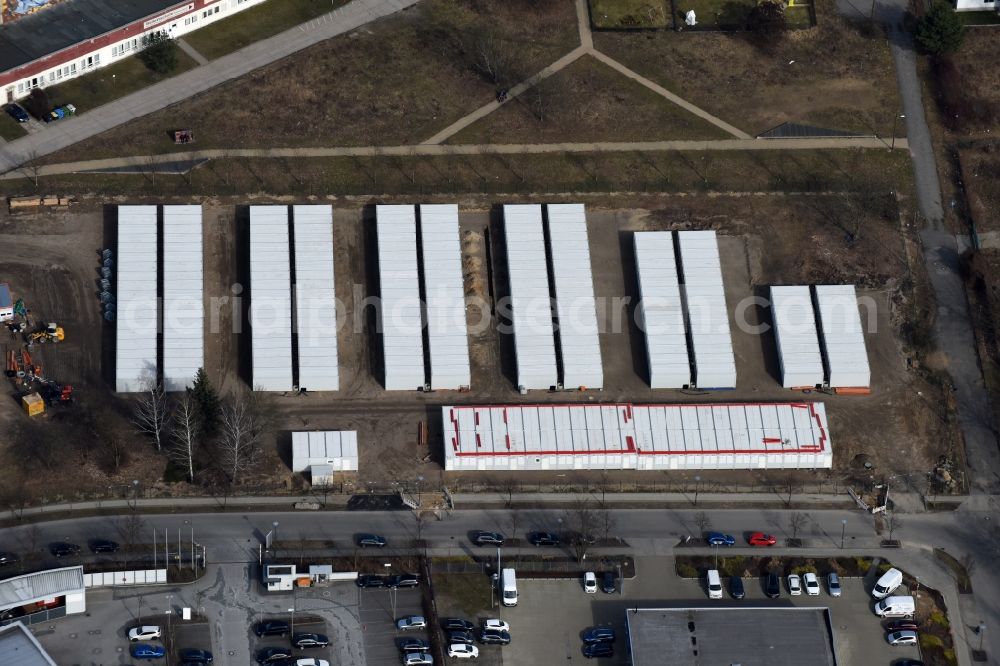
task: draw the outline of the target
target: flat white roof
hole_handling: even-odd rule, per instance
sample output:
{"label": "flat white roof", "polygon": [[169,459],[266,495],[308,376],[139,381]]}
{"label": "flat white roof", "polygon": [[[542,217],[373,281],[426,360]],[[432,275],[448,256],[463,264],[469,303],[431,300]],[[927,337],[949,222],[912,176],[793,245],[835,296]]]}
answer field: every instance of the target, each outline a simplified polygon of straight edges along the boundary
{"label": "flat white roof", "polygon": [[335,292],[332,207],[328,205],[294,205],[293,212],[296,313],[298,384],[302,388],[319,391],[335,391],[339,389],[339,369],[338,365],[336,297]]}
{"label": "flat white roof", "polygon": [[566,389],[582,387],[602,389],[604,382],[592,269],[584,204],[547,204],[547,214],[553,282],[555,293],[562,375],[561,382]]}
{"label": "flat white roof", "polygon": [[593,405],[522,405],[446,406],[442,408],[446,470],[659,469],[728,469],[831,468],[832,452],[824,404],[812,402],[762,403],[643,405],[620,403]]}
{"label": "flat white roof", "polygon": [[293,389],[292,354],[292,326],[288,213],[288,206],[250,206],[250,278],[251,284],[249,316],[252,333],[252,380],[254,390],[275,391],[287,391]]}
{"label": "flat white roof", "polygon": [[309,432],[292,432],[293,472],[304,472],[315,466],[329,466],[335,471],[358,471],[358,448],[356,431],[313,431]]}
{"label": "flat white roof", "polygon": [[75,566],[47,570],[0,580],[0,611],[19,606],[76,592],[84,592],[83,566]]}
{"label": "flat white roof", "polygon": [[453,204],[420,205],[420,223],[424,289],[426,304],[430,368],[431,389],[458,389],[471,386],[471,380],[462,259],[459,232],[458,207]]}
{"label": "flat white roof", "polygon": [[11,666],[56,666],[56,662],[52,660],[31,632],[19,620],[0,628],[0,664]]}
{"label": "flat white roof", "polygon": [[786,388],[805,387],[812,387],[823,384],[824,376],[811,294],[808,286],[772,286],[770,289],[772,318],[782,376],[782,386]]}
{"label": "flat white roof", "polygon": [[422,330],[422,319],[416,246],[416,222],[414,205],[377,205],[376,211],[379,275],[381,306],[379,310],[384,356],[384,384],[386,390],[418,390],[425,385],[425,375]]}
{"label": "flat white roof", "polygon": [[202,209],[200,205],[166,205],[163,209],[163,380],[166,391],[181,391],[192,384],[198,369],[204,367],[203,227]]}
{"label": "flat white roof", "polygon": [[528,389],[547,389],[558,384],[558,379],[544,235],[540,205],[504,205],[504,225],[510,293],[510,308],[514,337],[518,386]]}
{"label": "flat white roof", "polygon": [[116,392],[139,392],[157,379],[158,369],[157,347],[159,323],[157,287],[158,273],[158,231],[156,206],[123,205],[118,207],[118,232],[116,264],[117,278],[114,288],[116,299]]}
{"label": "flat white roof", "polygon": [[672,232],[666,231],[635,232],[634,245],[640,301],[638,305],[641,326],[645,335],[650,384],[651,388],[682,388],[691,384],[691,368],[685,328],[673,237]]}
{"label": "flat white roof", "polygon": [[822,347],[826,368],[827,383],[832,387],[845,387],[866,388],[870,386],[870,369],[860,314],[854,285],[815,285],[818,322],[822,339]]}

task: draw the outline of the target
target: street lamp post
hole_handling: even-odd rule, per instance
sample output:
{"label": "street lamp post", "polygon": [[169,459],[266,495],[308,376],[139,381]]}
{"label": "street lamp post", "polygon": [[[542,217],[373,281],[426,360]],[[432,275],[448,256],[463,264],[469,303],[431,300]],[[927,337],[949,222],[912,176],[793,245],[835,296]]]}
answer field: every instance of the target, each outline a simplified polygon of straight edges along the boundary
{"label": "street lamp post", "polygon": [[979,652],[982,652],[983,648],[983,640],[984,634],[986,630],[986,626],[984,622],[980,621],[978,625],[976,630],[979,637]]}
{"label": "street lamp post", "polygon": [[698,502],[698,493],[699,495],[701,476],[695,476],[696,486],[695,491],[694,502],[694,506],[697,506]]}
{"label": "street lamp post", "polygon": [[132,508],[134,512],[137,508],[138,488],[139,484],[139,480],[132,480],[133,492],[133,506]]}
{"label": "street lamp post", "polygon": [[892,133],[890,151],[894,150],[894,146],[896,135],[897,124],[899,119],[904,119],[906,118],[905,114],[894,114],[894,121]]}
{"label": "street lamp post", "polygon": [[847,519],[842,519],[841,524],[842,522],[842,528],[841,545],[840,547],[842,551],[844,547]]}

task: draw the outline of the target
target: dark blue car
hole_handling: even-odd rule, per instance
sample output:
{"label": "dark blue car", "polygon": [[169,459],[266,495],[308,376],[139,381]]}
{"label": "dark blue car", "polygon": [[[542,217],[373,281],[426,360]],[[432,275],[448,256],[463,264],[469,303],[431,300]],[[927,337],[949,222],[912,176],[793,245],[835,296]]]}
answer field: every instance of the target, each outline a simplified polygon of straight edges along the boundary
{"label": "dark blue car", "polygon": [[716,532],[709,532],[706,538],[707,543],[711,546],[731,546],[735,545],[735,539],[732,535]]}
{"label": "dark blue car", "polygon": [[132,658],[141,659],[147,659],[149,660],[163,658],[165,655],[165,649],[163,646],[139,643],[132,645],[130,650]]}
{"label": "dark blue car", "polygon": [[583,648],[583,653],[586,658],[611,658],[615,655],[612,643],[592,643],[590,644],[586,644]]}
{"label": "dark blue car", "polygon": [[602,643],[613,643],[615,640],[615,633],[612,628],[602,627],[594,627],[586,631],[583,636],[583,642],[587,644]]}
{"label": "dark blue car", "polygon": [[7,113],[19,123],[25,123],[29,121],[29,117],[25,110],[17,104],[13,103],[7,106],[6,109]]}

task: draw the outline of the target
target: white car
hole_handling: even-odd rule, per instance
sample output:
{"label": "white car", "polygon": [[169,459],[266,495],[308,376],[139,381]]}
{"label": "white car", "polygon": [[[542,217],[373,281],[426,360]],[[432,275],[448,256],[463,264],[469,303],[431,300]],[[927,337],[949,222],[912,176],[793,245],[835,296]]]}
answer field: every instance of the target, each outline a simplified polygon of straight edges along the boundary
{"label": "white car", "polygon": [[597,592],[597,582],[595,573],[589,571],[585,573],[583,583],[584,591],[589,594]]}
{"label": "white car", "polygon": [[404,666],[433,666],[433,658],[431,654],[426,652],[411,652],[403,655],[402,662]]}
{"label": "white car", "polygon": [[809,572],[804,574],[802,579],[807,595],[812,596],[816,596],[820,594],[820,587],[816,573]]}
{"label": "white car", "polygon": [[794,596],[798,596],[802,594],[801,582],[800,577],[796,574],[790,574],[787,578],[787,583],[790,595]]}
{"label": "white car", "polygon": [[401,618],[397,622],[397,629],[402,630],[419,629],[427,627],[425,618],[421,616],[406,616]]}
{"label": "white car", "polygon": [[478,658],[479,654],[478,646],[458,643],[456,644],[451,644],[448,649],[448,656],[452,658],[458,658],[462,659],[471,658]]}
{"label": "white car", "polygon": [[161,638],[161,629],[157,626],[138,626],[131,629],[128,633],[128,638],[130,642],[146,641]]}
{"label": "white car", "polygon": [[309,657],[305,658],[300,658],[295,661],[296,666],[330,666],[329,662],[325,660]]}
{"label": "white car", "polygon": [[494,619],[486,619],[483,623],[483,628],[489,630],[506,631],[510,632],[510,627],[508,623],[500,619]]}

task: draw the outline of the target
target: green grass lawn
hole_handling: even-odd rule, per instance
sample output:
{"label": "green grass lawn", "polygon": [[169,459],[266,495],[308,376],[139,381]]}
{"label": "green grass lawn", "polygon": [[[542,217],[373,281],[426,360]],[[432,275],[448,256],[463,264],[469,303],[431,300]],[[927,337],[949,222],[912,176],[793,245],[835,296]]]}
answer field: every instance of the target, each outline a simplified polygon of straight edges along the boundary
{"label": "green grass lawn", "polygon": [[60,84],[45,89],[53,107],[71,103],[77,108],[77,113],[84,113],[129,94],[196,67],[197,63],[178,48],[178,66],[174,71],[167,74],[159,74],[149,69],[135,56],[131,56],[109,66]]}
{"label": "green grass lawn", "polygon": [[26,132],[22,125],[12,118],[4,111],[0,117],[0,137],[7,141],[11,141],[25,136]]}
{"label": "green grass lawn", "polygon": [[594,28],[601,29],[624,29],[657,28],[667,27],[669,22],[669,0],[590,0],[591,21]]}
{"label": "green grass lawn", "polygon": [[182,39],[207,59],[212,60],[274,35],[329,12],[346,3],[348,0],[271,0],[246,10],[187,35]]}

